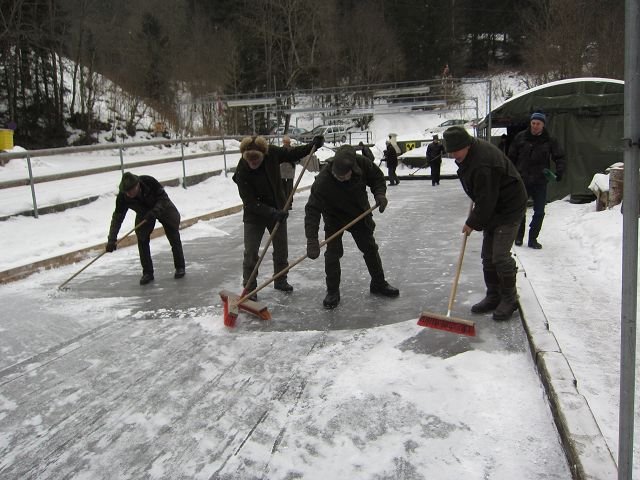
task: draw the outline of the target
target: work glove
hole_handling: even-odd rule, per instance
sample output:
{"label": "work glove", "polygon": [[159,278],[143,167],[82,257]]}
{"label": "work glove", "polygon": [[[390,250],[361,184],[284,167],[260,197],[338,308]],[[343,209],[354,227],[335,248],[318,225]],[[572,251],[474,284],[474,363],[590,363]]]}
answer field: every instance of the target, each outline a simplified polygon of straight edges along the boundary
{"label": "work glove", "polygon": [[154,215],[153,211],[149,211],[145,214],[144,219],[145,219],[147,223],[152,223],[156,218],[155,213]]}
{"label": "work glove", "polygon": [[110,253],[116,250],[117,246],[117,243],[118,242],[109,240],[106,245],[105,247],[105,251]]}
{"label": "work glove", "polygon": [[374,196],[377,205],[379,205],[379,209],[380,213],[383,213],[386,208],[388,201],[385,195],[383,194],[378,194]]}
{"label": "work glove", "polygon": [[312,259],[316,259],[319,257],[320,253],[320,246],[319,242],[317,238],[313,239],[307,239],[307,254],[308,258]]}
{"label": "work glove", "polygon": [[281,210],[273,209],[272,213],[271,214],[273,221],[282,223],[283,222],[288,218],[289,212],[286,210]]}
{"label": "work glove", "polygon": [[324,144],[325,138],[324,140],[324,136],[320,135],[313,137],[312,144],[315,146],[316,150],[320,149]]}

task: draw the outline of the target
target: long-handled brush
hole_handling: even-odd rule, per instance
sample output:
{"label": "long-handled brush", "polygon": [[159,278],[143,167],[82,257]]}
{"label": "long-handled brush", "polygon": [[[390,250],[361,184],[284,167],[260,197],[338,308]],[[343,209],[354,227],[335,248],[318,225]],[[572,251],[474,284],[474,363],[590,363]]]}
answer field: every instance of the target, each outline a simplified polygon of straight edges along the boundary
{"label": "long-handled brush", "polygon": [[[73,279],[95,262],[104,255],[107,251],[105,250],[102,252],[73,275],[68,279],[60,285],[58,286],[58,290],[63,290],[66,284],[67,284]],[[138,228],[146,222],[146,220],[143,220],[139,223],[132,229],[126,233],[119,239],[116,242],[116,246],[120,244],[121,242]]]}
{"label": "long-handled brush", "polygon": [[[309,255],[305,254],[291,263],[285,268],[267,280],[252,291],[247,293],[235,301],[228,294],[223,297],[223,292],[219,293],[223,301],[224,322],[225,326],[234,326],[240,309],[249,311],[265,319],[270,319],[271,317],[267,309],[263,305],[258,302],[252,302],[260,305],[261,311],[251,311],[244,308],[245,300],[267,286],[272,282],[290,271],[294,267],[306,259]],[[320,243],[320,248],[323,247],[374,211],[380,204],[376,204],[365,211]]]}
{"label": "long-handled brush", "polygon": [[[238,305],[240,309],[257,316],[264,320],[269,320],[271,317],[265,305],[259,302],[248,299],[257,291],[252,292],[248,294],[247,286],[252,284],[257,276],[258,270],[280,226],[281,222],[277,221],[274,226],[261,253],[257,262],[245,285],[241,295],[235,295],[227,290],[223,290],[219,292],[225,311],[224,317],[225,321],[225,326],[232,327],[235,325],[235,317],[226,313],[228,306],[228,299],[231,299],[233,304]],[[303,176],[307,169],[312,157],[317,149],[315,144],[302,165],[302,170],[298,176],[294,185],[284,205],[283,210],[287,211],[292,203],[293,197]]]}
{"label": "long-handled brush", "polygon": [[460,334],[470,336],[476,336],[475,322],[467,320],[451,317],[451,313],[453,306],[456,293],[465,251],[468,235],[466,232],[463,236],[462,245],[458,260],[457,268],[450,295],[447,312],[446,316],[423,311],[418,321],[418,325]]}

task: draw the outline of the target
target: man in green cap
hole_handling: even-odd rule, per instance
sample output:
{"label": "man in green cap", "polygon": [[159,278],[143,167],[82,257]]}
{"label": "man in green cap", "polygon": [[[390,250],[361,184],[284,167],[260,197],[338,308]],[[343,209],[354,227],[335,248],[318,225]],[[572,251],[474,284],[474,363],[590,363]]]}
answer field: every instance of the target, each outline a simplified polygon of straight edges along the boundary
{"label": "man in green cap", "polygon": [[162,185],[153,177],[146,175],[137,176],[129,172],[125,172],[121,180],[109,231],[107,244],[105,248],[107,252],[113,252],[117,246],[117,236],[129,208],[136,212],[135,224],[139,225],[136,229],[138,248],[143,274],[140,280],[141,286],[154,281],[154,271],[150,248],[150,235],[153,230],[157,219],[162,225],[172,249],[175,270],[174,278],[178,279],[185,276],[185,262],[179,230],[180,222],[180,214],[169,198]]}
{"label": "man in green cap", "polygon": [[[385,177],[379,167],[362,155],[358,155],[351,145],[344,145],[338,148],[335,155],[315,178],[305,210],[305,232],[307,240],[307,256],[314,260],[320,256],[318,233],[321,216],[324,221],[325,238],[329,237],[370,208],[367,191],[367,186],[371,191],[382,214],[387,205]],[[386,281],[377,243],[374,238],[375,222],[370,214],[348,229],[363,256],[371,278],[370,287],[371,293],[388,297],[397,297],[400,291]],[[331,309],[337,307],[340,301],[340,292],[339,288],[341,277],[340,259],[343,255],[342,234],[327,244],[325,255],[325,267],[327,294],[323,302],[324,308]]]}
{"label": "man in green cap", "polygon": [[508,320],[519,306],[516,287],[516,276],[517,268],[511,252],[521,220],[526,208],[527,194],[523,181],[511,161],[498,148],[486,141],[474,138],[461,126],[452,126],[443,133],[445,149],[455,160],[458,167],[457,173],[464,190],[474,203],[462,229],[463,234],[468,235],[475,230],[484,232],[481,254],[486,291],[485,298],[471,307],[472,313],[484,313],[493,311],[493,320]]}

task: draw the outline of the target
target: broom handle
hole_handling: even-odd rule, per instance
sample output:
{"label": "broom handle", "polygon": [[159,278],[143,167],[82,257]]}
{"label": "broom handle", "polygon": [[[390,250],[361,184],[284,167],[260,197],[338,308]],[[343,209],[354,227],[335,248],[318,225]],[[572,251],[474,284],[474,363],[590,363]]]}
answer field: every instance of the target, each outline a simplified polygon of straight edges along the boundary
{"label": "broom handle", "polygon": [[[467,240],[469,233],[465,233],[463,236],[463,239],[458,261],[457,268],[449,299],[447,315],[445,316],[449,317],[453,308],[453,306],[457,290],[458,283],[461,271]],[[474,206],[474,202],[472,200],[469,207],[469,216],[472,211]]]}
{"label": "broom handle", "polygon": [[[105,250],[87,264],[68,279],[65,282],[58,286],[58,289],[61,289],[68,283],[86,269],[104,255],[107,251]],[[143,220],[119,239],[116,241],[116,245],[120,244],[121,242],[138,228],[146,222],[147,219]]]}
{"label": "broom handle", "polygon": [[[251,284],[256,279],[259,267],[263,260],[272,241],[280,226],[281,222],[279,220],[274,226],[260,256],[249,278],[244,287]],[[285,203],[283,210],[287,211],[291,204],[294,194],[305,172],[313,154],[316,152],[316,145],[314,144],[311,151],[307,156],[302,169]]]}
{"label": "broom handle", "polygon": [[[238,300],[237,304],[240,304],[249,297],[253,295],[267,286],[275,280],[285,274],[308,257],[309,255],[305,254],[290,264],[285,268],[267,280],[252,291],[246,294]],[[346,230],[354,225],[373,212],[380,205],[376,204],[365,211],[351,221],[319,244],[320,248],[324,246],[346,231]]]}

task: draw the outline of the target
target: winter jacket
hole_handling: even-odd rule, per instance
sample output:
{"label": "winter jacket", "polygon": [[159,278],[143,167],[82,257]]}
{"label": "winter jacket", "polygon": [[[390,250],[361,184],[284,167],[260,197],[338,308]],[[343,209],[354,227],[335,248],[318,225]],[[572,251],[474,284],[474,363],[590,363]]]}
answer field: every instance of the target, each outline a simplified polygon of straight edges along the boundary
{"label": "winter jacket", "polygon": [[[370,208],[367,186],[373,195],[386,194],[386,186],[384,174],[377,165],[361,155],[356,155],[356,166],[352,171],[351,179],[345,182],[338,181],[331,172],[333,162],[329,160],[326,167],[317,175],[311,189],[309,198],[305,208],[305,230],[306,238],[317,239],[321,215],[324,219],[325,232],[335,232]],[[368,228],[372,233],[376,227],[371,214],[351,228]]]}
{"label": "winter jacket", "polygon": [[391,143],[387,142],[386,148],[384,152],[384,159],[388,168],[394,168],[398,166],[398,155],[394,147]]}
{"label": "winter jacket", "polygon": [[530,129],[529,128],[517,134],[510,146],[508,155],[520,173],[525,184],[545,184],[547,180],[543,172],[546,169],[550,168],[550,161],[553,160],[556,165],[556,173],[560,176],[564,175],[565,168],[564,153],[556,139],[550,136],[545,128],[540,135],[536,136],[532,135]]}
{"label": "winter jacket", "polygon": [[370,148],[365,145],[365,146],[362,147],[362,155],[364,156],[373,162],[375,159],[374,155]]}
{"label": "winter jacket", "polygon": [[145,216],[148,212],[152,212],[155,217],[163,223],[166,223],[175,229],[179,228],[180,220],[180,216],[175,206],[169,198],[162,185],[153,177],[141,174],[138,178],[140,186],[140,191],[136,197],[130,198],[123,192],[118,193],[116,200],[116,205],[112,217],[108,238],[109,241],[116,241],[117,235],[129,209],[134,210],[141,217]]}
{"label": "winter jacket", "polygon": [[474,201],[474,206],[465,223],[475,230],[493,229],[498,226],[519,222],[525,214],[527,198],[525,186],[519,174],[510,160],[495,146],[481,139],[473,139],[472,143],[466,157],[458,166],[458,176],[465,192]]}
{"label": "winter jacket", "polygon": [[270,145],[262,163],[258,169],[252,170],[244,159],[240,159],[237,165],[233,180],[237,185],[239,193],[243,203],[243,221],[248,223],[261,224],[269,224],[272,220],[272,215],[275,210],[282,210],[286,202],[281,180],[280,164],[284,162],[297,163],[311,152],[313,145],[309,144],[288,149],[281,147]]}
{"label": "winter jacket", "polygon": [[426,158],[429,165],[436,165],[441,164],[442,158],[445,154],[445,149],[442,143],[437,143],[433,142],[428,145],[426,153]]}

